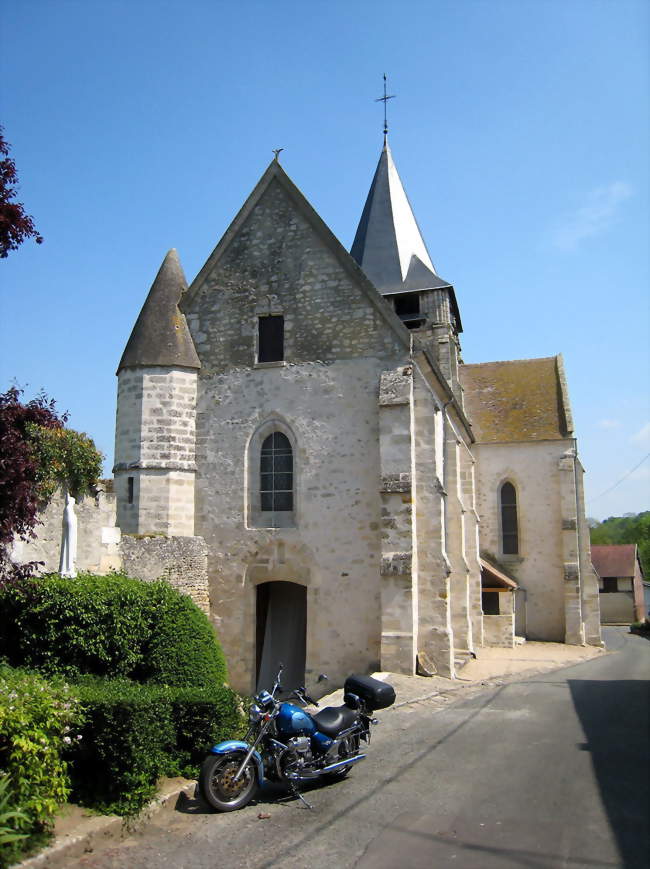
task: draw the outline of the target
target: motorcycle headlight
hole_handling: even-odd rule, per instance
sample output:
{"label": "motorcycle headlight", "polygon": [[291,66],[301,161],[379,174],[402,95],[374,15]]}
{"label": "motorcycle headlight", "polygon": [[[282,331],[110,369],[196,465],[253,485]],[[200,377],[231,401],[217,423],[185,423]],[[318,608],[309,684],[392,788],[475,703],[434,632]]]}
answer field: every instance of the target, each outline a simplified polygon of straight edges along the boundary
{"label": "motorcycle headlight", "polygon": [[250,707],[249,716],[249,721],[252,723],[256,723],[261,720],[262,716],[262,711],[254,704]]}

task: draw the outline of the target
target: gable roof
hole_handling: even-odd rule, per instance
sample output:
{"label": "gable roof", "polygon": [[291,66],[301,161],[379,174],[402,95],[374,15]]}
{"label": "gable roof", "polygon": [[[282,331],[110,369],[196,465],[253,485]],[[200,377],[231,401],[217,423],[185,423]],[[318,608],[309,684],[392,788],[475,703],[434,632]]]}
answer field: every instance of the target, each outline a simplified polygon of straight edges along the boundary
{"label": "gable roof", "polygon": [[459,367],[459,376],[464,392],[465,405],[477,442],[513,442],[563,439],[572,435],[572,422],[561,356],[534,359],[491,362],[479,364],[464,364]]}
{"label": "gable roof", "polygon": [[117,369],[117,373],[125,367],[154,366],[200,368],[200,363],[184,316],[178,308],[178,303],[187,286],[186,280],[176,250],[172,248],[166,255],[153,283],[131,333]]}
{"label": "gable roof", "polygon": [[637,544],[617,544],[603,545],[591,544],[591,558],[593,566],[600,577],[634,577],[637,558]]}
{"label": "gable roof", "polygon": [[296,209],[312,228],[316,235],[334,256],[342,267],[360,288],[370,302],[390,327],[401,344],[406,348],[410,348],[410,333],[393,311],[383,300],[374,286],[352,257],[342,245],[305,197],[288,176],[275,158],[267,168],[254,189],[224,234],[183,297],[181,309],[187,310],[206,279],[223,256],[269,186],[273,183],[279,184]]}

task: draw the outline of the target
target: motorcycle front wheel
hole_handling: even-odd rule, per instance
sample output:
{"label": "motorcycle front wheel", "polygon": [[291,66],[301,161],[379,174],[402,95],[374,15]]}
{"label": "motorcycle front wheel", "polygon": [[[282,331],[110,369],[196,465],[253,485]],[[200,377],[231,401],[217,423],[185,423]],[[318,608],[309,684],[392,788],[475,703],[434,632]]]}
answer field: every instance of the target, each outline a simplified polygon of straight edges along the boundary
{"label": "motorcycle front wheel", "polygon": [[232,753],[224,755],[208,755],[202,765],[199,777],[199,787],[201,795],[206,802],[218,811],[223,812],[233,811],[244,807],[250,802],[257,789],[256,769],[253,761],[249,760],[239,779],[235,780],[235,776],[244,758],[243,753]]}

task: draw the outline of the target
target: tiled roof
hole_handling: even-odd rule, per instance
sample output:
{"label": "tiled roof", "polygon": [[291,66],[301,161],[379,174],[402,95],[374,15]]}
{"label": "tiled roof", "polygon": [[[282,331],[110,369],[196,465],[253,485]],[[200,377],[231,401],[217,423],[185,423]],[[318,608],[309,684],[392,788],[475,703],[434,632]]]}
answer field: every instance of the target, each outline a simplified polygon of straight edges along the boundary
{"label": "tiled roof", "polygon": [[591,558],[593,566],[600,577],[633,577],[635,572],[636,552],[636,544],[612,544],[608,545],[591,545]]}
{"label": "tiled roof", "polygon": [[466,364],[459,366],[459,376],[464,390],[465,408],[473,429],[477,442],[511,442],[561,439],[571,435],[571,416],[565,389],[561,357],[547,357],[535,359],[491,362],[479,364]]}

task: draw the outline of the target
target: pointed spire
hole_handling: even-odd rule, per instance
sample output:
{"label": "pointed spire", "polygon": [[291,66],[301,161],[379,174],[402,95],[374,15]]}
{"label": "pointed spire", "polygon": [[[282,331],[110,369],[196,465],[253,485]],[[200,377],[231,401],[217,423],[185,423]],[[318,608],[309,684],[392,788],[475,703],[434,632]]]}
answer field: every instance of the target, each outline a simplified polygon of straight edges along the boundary
{"label": "pointed spire", "polygon": [[437,275],[418,226],[392,157],[390,147],[385,139],[384,145],[350,253],[380,292],[387,293],[449,287],[448,283]]}
{"label": "pointed spire", "polygon": [[118,374],[121,368],[139,366],[154,366],[200,368],[200,363],[184,316],[177,306],[182,294],[188,287],[176,250],[172,249],[167,254],[153,283],[135,324],[118,367]]}

